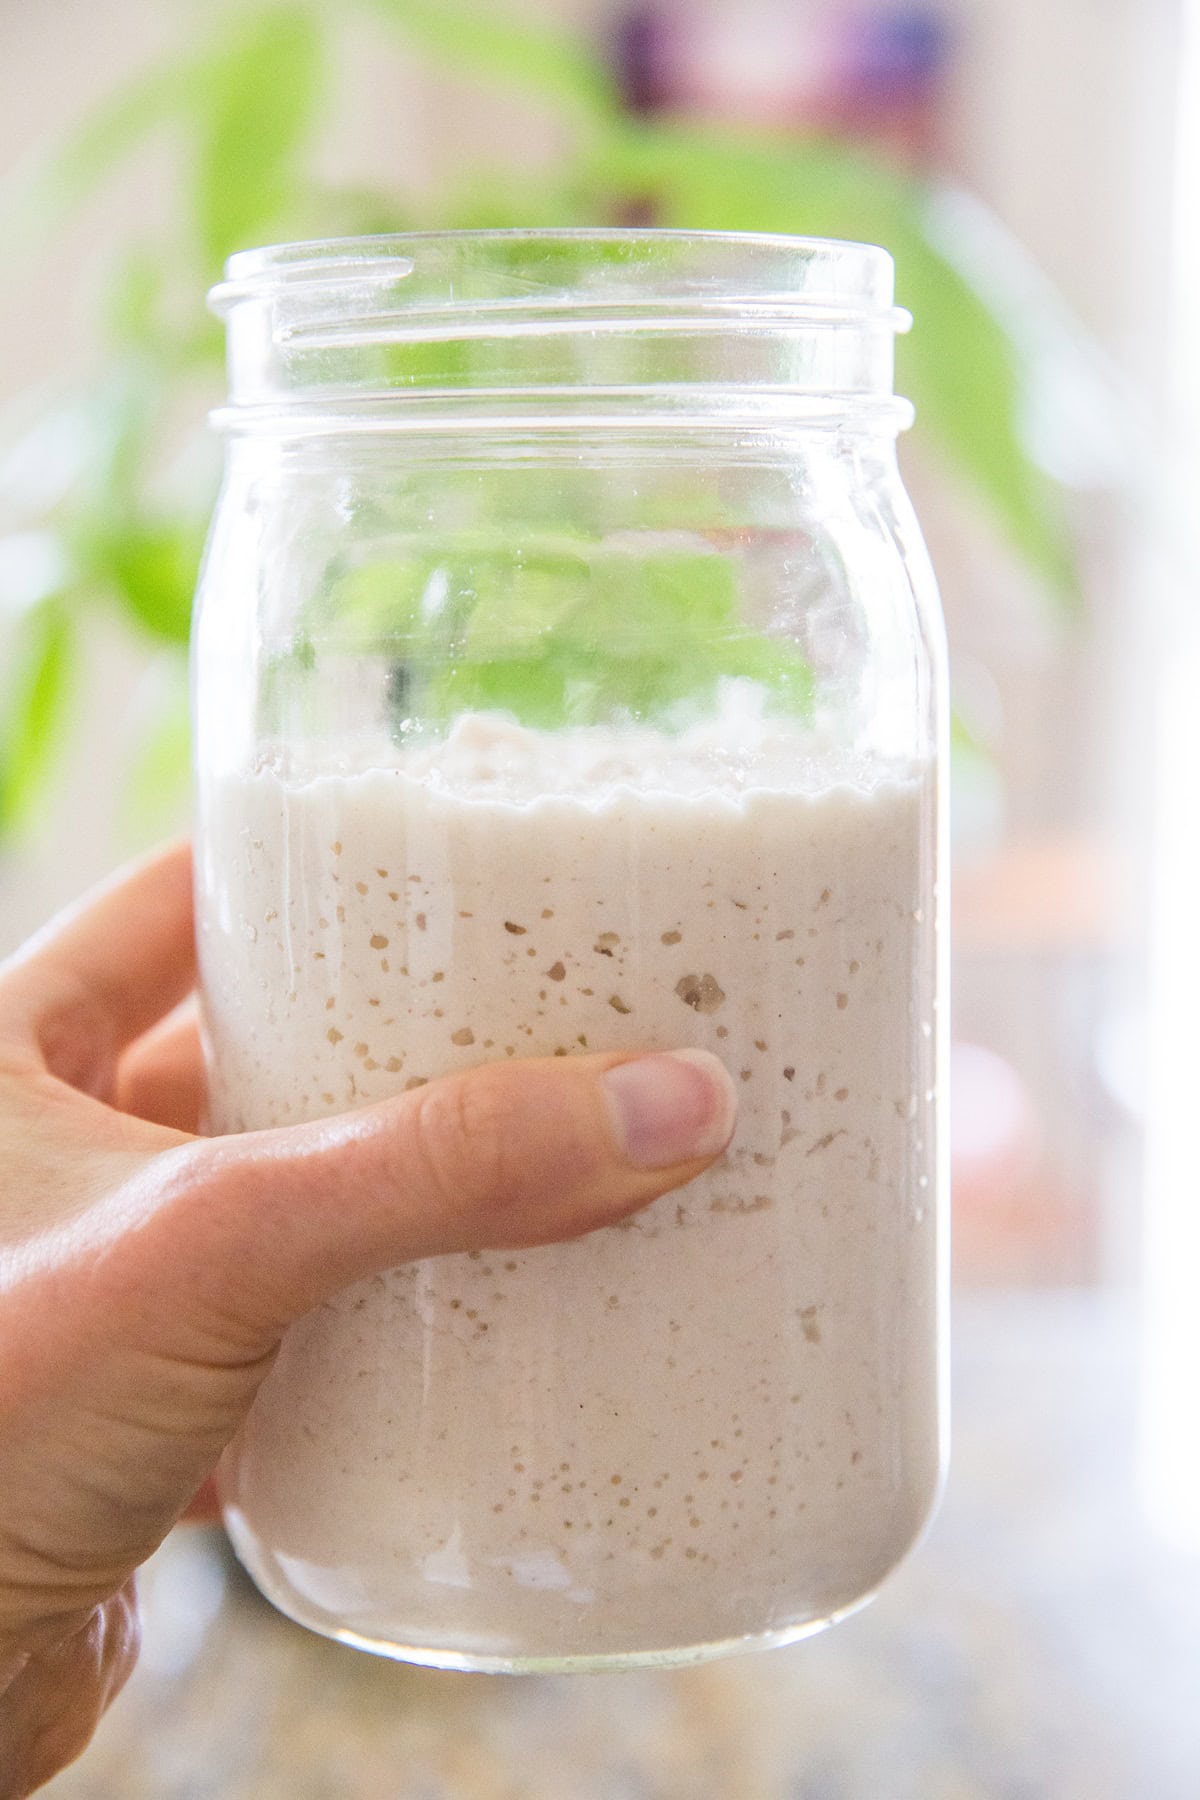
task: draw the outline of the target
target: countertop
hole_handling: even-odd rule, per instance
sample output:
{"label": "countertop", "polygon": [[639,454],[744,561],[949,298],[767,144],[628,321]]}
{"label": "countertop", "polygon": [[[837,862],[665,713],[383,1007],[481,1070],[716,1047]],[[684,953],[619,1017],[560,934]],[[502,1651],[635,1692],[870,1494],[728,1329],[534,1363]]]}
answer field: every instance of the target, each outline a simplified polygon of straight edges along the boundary
{"label": "countertop", "polygon": [[970,1295],[958,1301],[954,1330],[955,1436],[951,1482],[934,1529],[873,1605],[836,1629],[790,1648],[666,1673],[505,1678],[441,1673],[389,1664],[312,1636],[271,1611],[231,1562],[219,1531],[180,1530],[167,1543],[144,1577],[145,1643],[140,1667],[83,1760],[44,1790],[51,1800],[1120,1800],[1197,1800],[1200,1795],[1200,1560],[1157,1541],[1140,1510],[1135,1483],[1137,1318],[1130,1300],[1099,1292]]}

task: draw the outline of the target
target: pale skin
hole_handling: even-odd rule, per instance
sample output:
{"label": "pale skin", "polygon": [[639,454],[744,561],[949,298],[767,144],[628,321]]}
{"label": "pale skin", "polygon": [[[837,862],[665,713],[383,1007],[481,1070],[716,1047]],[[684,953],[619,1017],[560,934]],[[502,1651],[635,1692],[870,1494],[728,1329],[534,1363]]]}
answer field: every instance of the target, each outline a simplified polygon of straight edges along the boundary
{"label": "pale skin", "polygon": [[348,1283],[395,1264],[462,1249],[528,1246],[574,1237],[616,1221],[701,1172],[730,1140],[736,1107],[730,1079],[710,1056],[596,1056],[490,1064],[335,1120],[223,1139],[201,1136],[203,1070],[196,1023],[185,1003],[194,985],[190,857],[182,844],[151,857],[51,926],[0,970],[0,1636],[0,1800],[22,1800],[81,1753],[136,1661],[139,1638],[134,1572],[183,1515],[212,1508],[211,1473],[265,1377],[287,1325]]}

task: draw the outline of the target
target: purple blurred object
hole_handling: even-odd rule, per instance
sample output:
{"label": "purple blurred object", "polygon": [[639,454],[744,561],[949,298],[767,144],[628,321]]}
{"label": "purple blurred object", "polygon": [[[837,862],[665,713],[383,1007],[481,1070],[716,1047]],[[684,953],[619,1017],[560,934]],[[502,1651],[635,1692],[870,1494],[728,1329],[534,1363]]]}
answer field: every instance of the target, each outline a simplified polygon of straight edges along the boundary
{"label": "purple blurred object", "polygon": [[640,0],[621,15],[613,37],[612,60],[627,107],[638,115],[670,111],[815,132],[879,144],[910,160],[926,160],[935,147],[942,84],[953,54],[954,34],[944,9],[928,0],[912,4],[829,4],[803,7],[780,0],[743,0],[725,7],[679,0]]}
{"label": "purple blurred object", "polygon": [[612,62],[624,104],[631,113],[646,114],[663,110],[671,101],[669,74],[670,56],[670,34],[662,7],[651,4],[633,7],[619,17],[613,36]]}
{"label": "purple blurred object", "polygon": [[848,87],[853,87],[860,102],[875,97],[887,101],[927,94],[938,85],[949,63],[952,49],[952,31],[942,11],[926,5],[899,8],[855,10],[845,15],[843,56]]}

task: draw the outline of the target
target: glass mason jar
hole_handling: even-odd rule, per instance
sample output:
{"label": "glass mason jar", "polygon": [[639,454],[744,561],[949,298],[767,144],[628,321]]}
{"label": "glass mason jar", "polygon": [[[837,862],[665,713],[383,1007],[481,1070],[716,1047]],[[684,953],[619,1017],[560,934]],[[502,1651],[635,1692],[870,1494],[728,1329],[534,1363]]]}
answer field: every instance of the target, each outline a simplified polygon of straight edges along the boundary
{"label": "glass mason jar", "polygon": [[202,579],[195,644],[199,948],[215,1130],[273,1127],[333,1114],[490,1058],[697,1046],[719,1054],[739,1085],[740,1121],[731,1149],[711,1171],[619,1227],[559,1246],[439,1257],[361,1283],[292,1328],[221,1473],[225,1518],[237,1552],[265,1594],[294,1619],[347,1642],[419,1663],[495,1672],[666,1663],[796,1639],[861,1604],[921,1533],[938,1489],[942,1439],[938,901],[943,853],[944,650],[935,586],[894,457],[910,409],[893,397],[892,259],[876,247],[764,236],[607,231],[449,234],[284,247],[235,256],[214,301],[229,328],[228,465]]}

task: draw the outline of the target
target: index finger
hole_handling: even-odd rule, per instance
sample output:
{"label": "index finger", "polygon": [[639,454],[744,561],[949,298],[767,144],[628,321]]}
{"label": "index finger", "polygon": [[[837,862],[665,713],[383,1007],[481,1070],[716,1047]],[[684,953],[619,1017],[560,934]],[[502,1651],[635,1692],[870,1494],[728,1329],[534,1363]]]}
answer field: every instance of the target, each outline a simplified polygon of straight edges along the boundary
{"label": "index finger", "polygon": [[54,920],[0,968],[0,1039],[32,1049],[54,1075],[92,1094],[107,1098],[120,1051],[170,1011],[195,985],[195,956],[190,845],[180,840],[126,868]]}

